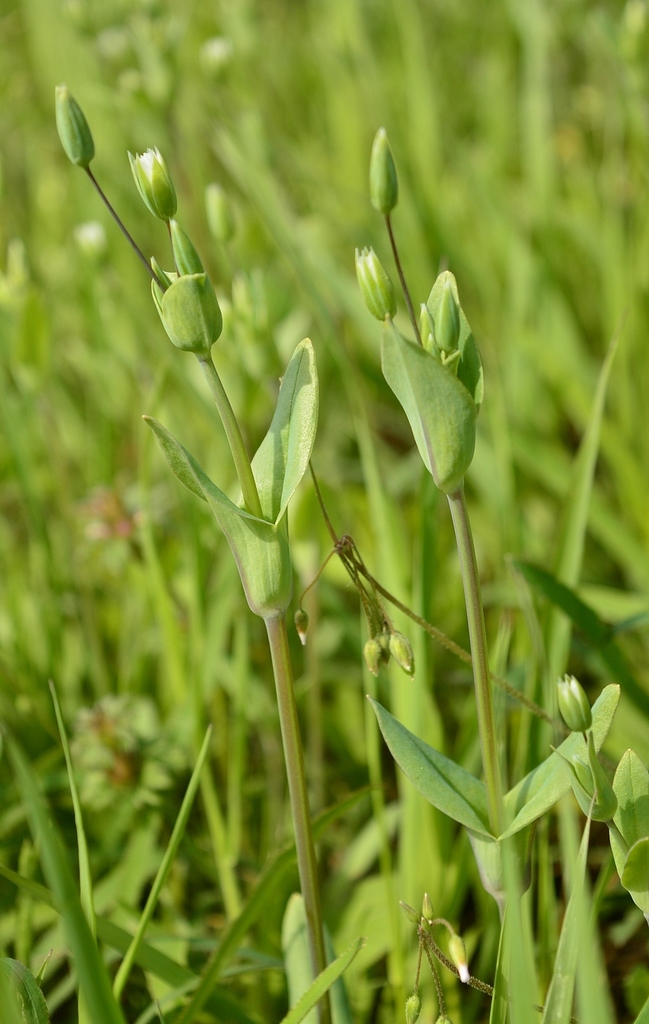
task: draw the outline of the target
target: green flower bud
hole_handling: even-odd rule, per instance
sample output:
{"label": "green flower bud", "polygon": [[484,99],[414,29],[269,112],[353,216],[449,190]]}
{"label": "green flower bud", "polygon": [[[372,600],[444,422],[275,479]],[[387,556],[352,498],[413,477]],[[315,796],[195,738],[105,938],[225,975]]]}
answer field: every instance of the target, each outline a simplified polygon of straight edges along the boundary
{"label": "green flower bud", "polygon": [[395,631],[390,634],[389,641],[389,649],[390,653],[400,667],[410,676],[414,676],[414,657],[409,640],[399,632]]}
{"label": "green flower bud", "polygon": [[369,638],[365,644],[363,650],[363,655],[368,669],[374,676],[378,676],[379,666],[381,662],[382,651],[379,642],[374,638]]}
{"label": "green flower bud", "polygon": [[222,330],[222,316],[212,284],[205,273],[177,277],[164,292],[156,283],[152,281],[152,292],[155,304],[167,334],[174,345],[183,350],[193,352],[198,356],[208,357],[212,344],[218,339]]}
{"label": "green flower bud", "polygon": [[434,333],[435,343],[439,350],[446,354],[453,352],[457,349],[460,331],[459,303],[457,299],[457,286],[454,276],[447,271],[442,274],[442,287],[440,301],[436,319]]}
{"label": "green flower bud", "polygon": [[175,216],[177,208],[177,199],[175,189],[164,160],[158,149],[154,148],[135,156],[129,152],[128,155],[134,180],[142,200],[153,215],[164,221],[168,221]]}
{"label": "green flower bud", "polygon": [[436,1024],[453,1024],[453,1023],[450,1018],[446,1015],[440,1015],[437,1019]]}
{"label": "green flower bud", "polygon": [[372,247],[361,250],[355,249],[355,258],[357,278],[363,298],[371,314],[380,321],[394,317],[397,310],[396,295],[391,280],[378,259]]}
{"label": "green flower bud", "polygon": [[295,627],[302,645],[306,645],[307,633],[309,621],[309,617],[306,611],[302,608],[298,608],[295,613],[294,618]]}
{"label": "green flower bud", "polygon": [[425,893],[422,904],[422,916],[428,921],[432,920],[434,916],[434,912],[432,902],[430,897],[428,893]]}
{"label": "green flower bud", "polygon": [[406,1001],[405,1008],[405,1014],[406,1024],[416,1024],[421,1012],[421,1000],[418,993],[414,992]]}
{"label": "green flower bud", "polygon": [[400,901],[400,906],[406,915],[409,921],[414,924],[418,925],[420,920],[419,916],[414,908],[402,901]]}
{"label": "green flower bud", "polygon": [[433,319],[425,303],[420,303],[420,333],[424,349],[429,352],[432,352],[435,346],[435,331]]}
{"label": "green flower bud", "polygon": [[371,204],[379,212],[385,216],[389,215],[398,202],[398,182],[396,168],[385,128],[381,127],[376,134],[373,144],[370,162],[369,183]]}
{"label": "green flower bud", "polygon": [[564,721],[570,730],[574,732],[586,732],[592,726],[592,717],[590,705],[582,687],[575,677],[567,675],[557,683],[559,709]]}
{"label": "green flower bud", "polygon": [[76,165],[87,169],[94,156],[94,143],[88,123],[81,109],[71,95],[66,84],[61,84],[56,87],[55,94],[55,106],[57,130],[64,150],[70,161]]}
{"label": "green flower bud", "polygon": [[235,232],[235,226],[231,206],[225,191],[218,183],[210,183],[205,190],[205,204],[208,226],[213,237],[221,244],[225,244],[231,240]]}
{"label": "green flower bud", "polygon": [[461,982],[468,983],[470,976],[468,965],[465,945],[463,939],[457,933],[451,935],[449,942],[449,955],[458,970]]}
{"label": "green flower bud", "polygon": [[180,276],[203,273],[204,268],[196,250],[186,233],[181,229],[176,220],[170,220],[170,226],[171,240],[175,263]]}

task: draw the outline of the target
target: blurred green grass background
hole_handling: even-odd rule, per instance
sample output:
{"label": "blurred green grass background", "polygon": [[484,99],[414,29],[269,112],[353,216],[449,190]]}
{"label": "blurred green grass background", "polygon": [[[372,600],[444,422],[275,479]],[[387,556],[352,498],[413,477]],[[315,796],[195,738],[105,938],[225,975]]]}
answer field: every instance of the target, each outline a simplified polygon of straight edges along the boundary
{"label": "blurred green grass background", "polygon": [[[149,219],[133,187],[125,153],[158,144],[170,166],[180,198],[180,217],[206,262],[221,297],[227,325],[214,355],[253,450],[265,432],[283,365],[297,340],[309,333],[316,346],[323,391],[314,463],[336,529],[353,535],[373,573],[440,628],[466,642],[461,588],[447,513],[422,473],[405,418],[380,375],[378,331],[356,292],[353,247],[371,243],[392,273],[387,240],[367,197],[367,166],[374,131],[387,126],[402,186],[394,226],[415,303],[424,300],[440,268],[454,271],[487,368],[477,456],[467,477],[496,668],[533,693],[539,669],[505,555],[523,555],[551,567],[574,453],[587,421],[599,369],[614,331],[622,331],[609,389],[580,593],[611,624],[649,611],[649,13],[644,0],[499,0],[448,4],[437,0],[227,0],[179,5],[151,0],[5,0],[0,9],[0,565],[0,711],[22,738],[74,846],[72,816],[47,680],[55,679],[85,781],[98,909],[128,928],[161,855],[200,729],[211,719],[216,734],[212,773],[155,923],[167,953],[196,964],[269,855],[290,832],[270,673],[259,623],[250,620],[229,553],[207,512],[170,477],[139,418],[145,412],[161,417],[224,487],[235,479],[217,419],[196,367],[168,344],[151,303],[147,280],[84,177],[65,160],[53,124],[53,88],[64,79],[89,117],[96,143],[95,173],[144,249],[168,264],[164,228]],[[304,658],[295,646],[313,804],[317,810],[385,772],[387,847],[367,801],[335,826],[325,839],[325,913],[340,949],[362,932],[372,938],[349,972],[358,1019],[384,1021],[412,976],[411,939],[395,916],[394,898],[418,904],[427,888],[439,913],[464,922],[480,953],[475,973],[492,971],[498,926],[464,841],[395,775],[364,709],[358,602],[333,561],[312,599],[313,631]],[[469,674],[410,630],[420,667],[414,684],[391,673],[379,690],[401,720],[476,771],[479,763]],[[0,884],[0,945],[34,965],[55,947],[48,992],[57,1024],[74,1019],[63,944],[53,913]],[[620,889],[610,889],[604,942],[621,1021],[640,1003],[647,983],[646,940]],[[281,1016],[284,982],[276,960],[288,882],[250,943],[272,959],[232,982],[234,992],[264,1020]],[[304,485],[291,515],[298,590],[309,582],[329,548],[311,488]],[[39,874],[10,774],[2,767],[0,860]],[[211,180],[224,185],[235,207],[237,235],[225,250],[207,230],[202,195]],[[624,697],[608,747],[615,758],[629,745],[649,762],[648,723]],[[557,858],[554,838],[545,836],[551,856],[537,906],[547,973],[560,913],[552,884]],[[608,677],[593,652],[577,643],[570,662],[594,697]],[[646,630],[619,638],[641,685],[648,687]],[[485,1007],[448,985],[455,1023],[484,1019]],[[136,974],[127,994],[133,1021],[148,1001],[143,976]],[[99,736],[109,752],[99,766],[92,760]],[[104,716],[78,712],[103,699]]]}

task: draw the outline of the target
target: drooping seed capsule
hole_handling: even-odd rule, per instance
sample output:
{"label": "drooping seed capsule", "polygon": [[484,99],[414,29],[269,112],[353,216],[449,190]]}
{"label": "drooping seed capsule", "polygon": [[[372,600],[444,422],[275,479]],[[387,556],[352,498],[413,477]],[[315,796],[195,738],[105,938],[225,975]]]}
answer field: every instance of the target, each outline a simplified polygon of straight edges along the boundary
{"label": "drooping seed capsule", "polygon": [[406,1024],[416,1024],[421,1012],[421,1000],[418,993],[414,993],[406,999],[405,1010],[405,1014]]}
{"label": "drooping seed capsule", "polygon": [[179,275],[201,274],[204,268],[196,250],[188,236],[179,225],[176,220],[170,220],[170,226],[171,240],[174,259]]}
{"label": "drooping seed capsule", "polygon": [[226,193],[222,186],[216,183],[209,183],[205,190],[205,204],[208,226],[213,237],[222,244],[227,244],[235,234],[235,225],[230,202]]}
{"label": "drooping seed capsule", "polygon": [[370,161],[369,183],[371,204],[379,212],[387,217],[398,203],[398,181],[396,167],[385,128],[381,127],[377,132],[373,143]]}
{"label": "drooping seed capsule", "polygon": [[66,84],[62,83],[55,88],[55,107],[57,131],[64,150],[70,161],[77,166],[87,169],[94,156],[94,144],[89,125],[80,107],[70,93]]}
{"label": "drooping seed capsule", "polygon": [[362,295],[369,311],[377,320],[384,321],[395,316],[397,309],[396,293],[389,277],[372,248],[355,251],[355,258],[357,278]]}
{"label": "drooping seed capsule", "polygon": [[295,627],[302,645],[306,645],[307,633],[309,621],[309,617],[306,611],[302,608],[298,608],[295,613],[294,618]]}
{"label": "drooping seed capsule", "polygon": [[164,160],[156,146],[139,155],[128,154],[130,164],[135,183],[142,200],[153,215],[164,221],[169,221],[175,216],[177,209],[177,199],[174,185]]}
{"label": "drooping seed capsule", "polygon": [[375,638],[371,638],[366,641],[363,650],[363,655],[368,669],[374,676],[378,676],[379,666],[381,662],[381,648],[379,643]]}
{"label": "drooping seed capsule", "polygon": [[568,728],[574,732],[586,732],[592,726],[592,715],[590,706],[583,688],[574,676],[565,675],[563,679],[558,681],[557,686],[559,710]]}
{"label": "drooping seed capsule", "polygon": [[449,940],[449,954],[458,971],[460,979],[464,984],[468,983],[470,976],[465,945],[463,939],[458,934],[454,933]]}
{"label": "drooping seed capsule", "polygon": [[457,287],[454,276],[447,270],[443,275],[443,281],[439,307],[435,321],[435,329],[434,333],[436,346],[447,355],[457,350],[460,331],[459,305],[456,297]]}
{"label": "drooping seed capsule", "polygon": [[415,668],[414,657],[410,643],[408,639],[398,631],[394,631],[390,634],[389,643],[389,649],[390,653],[397,663],[408,675],[413,676]]}

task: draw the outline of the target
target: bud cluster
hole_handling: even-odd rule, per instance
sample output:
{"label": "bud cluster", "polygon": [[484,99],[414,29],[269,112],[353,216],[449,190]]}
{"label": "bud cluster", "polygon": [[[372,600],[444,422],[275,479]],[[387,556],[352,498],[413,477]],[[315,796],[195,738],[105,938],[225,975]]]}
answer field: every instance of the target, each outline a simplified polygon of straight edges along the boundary
{"label": "bud cluster", "polygon": [[401,633],[386,625],[383,631],[368,639],[365,644],[363,650],[364,659],[369,670],[373,675],[377,677],[380,666],[388,663],[391,656],[408,675],[413,676],[415,668],[412,648],[408,639]]}

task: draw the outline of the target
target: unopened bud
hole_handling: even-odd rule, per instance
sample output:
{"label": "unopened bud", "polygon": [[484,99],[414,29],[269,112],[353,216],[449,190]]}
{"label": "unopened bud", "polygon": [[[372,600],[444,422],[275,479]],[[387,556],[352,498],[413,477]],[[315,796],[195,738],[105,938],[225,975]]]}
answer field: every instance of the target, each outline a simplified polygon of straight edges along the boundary
{"label": "unopened bud", "polygon": [[188,236],[179,225],[176,220],[170,220],[170,226],[171,240],[174,259],[179,275],[201,274],[204,268],[196,250]]}
{"label": "unopened bud", "polygon": [[391,280],[378,259],[372,247],[355,251],[356,273],[362,296],[371,314],[380,321],[394,317],[397,310],[396,295]]}
{"label": "unopened bud", "polygon": [[181,350],[193,352],[200,358],[209,355],[212,345],[220,336],[222,329],[222,316],[212,284],[205,273],[178,277],[164,292],[156,283],[152,281],[152,293],[156,307],[169,338]]}
{"label": "unopened bud", "polygon": [[592,717],[590,705],[582,687],[575,677],[566,675],[557,685],[559,710],[568,728],[574,732],[586,732],[592,726]]}
{"label": "unopened bud", "polygon": [[371,638],[366,641],[363,650],[363,655],[368,669],[374,676],[378,676],[379,666],[381,662],[382,651],[379,643],[375,638]]}
{"label": "unopened bud", "polygon": [[421,1012],[421,1000],[418,993],[414,993],[406,1000],[405,1007],[405,1014],[406,1024],[416,1024]]}
{"label": "unopened bud", "polygon": [[57,130],[64,150],[70,161],[77,166],[87,169],[94,156],[94,143],[88,123],[80,107],[70,93],[67,85],[61,84],[56,87],[55,94],[55,106]]}
{"label": "unopened bud", "polygon": [[422,907],[422,916],[429,922],[434,916],[434,912],[432,902],[430,897],[428,893],[425,893],[423,898]]}
{"label": "unopened bud", "polygon": [[224,189],[218,183],[209,183],[205,190],[205,204],[208,226],[213,237],[222,244],[229,242],[234,235],[235,227],[230,203]]}
{"label": "unopened bud", "polygon": [[131,168],[137,188],[142,199],[149,210],[153,215],[164,221],[170,221],[175,215],[177,208],[177,199],[174,186],[165,162],[158,149],[154,148],[135,156],[129,152],[128,154]]}
{"label": "unopened bud", "polygon": [[410,676],[414,676],[414,657],[409,640],[399,632],[395,631],[390,634],[389,643],[389,649],[390,653],[400,667]]}
{"label": "unopened bud", "polygon": [[385,128],[381,127],[376,134],[372,147],[369,176],[370,198],[372,206],[379,212],[385,216],[389,215],[398,202],[398,183],[396,167]]}
{"label": "unopened bud", "polygon": [[309,621],[309,617],[306,611],[300,607],[295,611],[294,619],[295,627],[302,645],[306,645],[307,633]]}
{"label": "unopened bud", "polygon": [[447,354],[455,351],[458,346],[460,327],[459,304],[457,300],[457,287],[454,276],[446,270],[442,276],[442,287],[440,301],[435,323],[435,342],[439,350]]}
{"label": "unopened bud", "polygon": [[414,924],[419,924],[420,919],[415,909],[406,903],[400,900],[400,906],[406,915],[409,921]]}
{"label": "unopened bud", "polygon": [[454,933],[449,940],[449,954],[458,971],[460,979],[464,984],[468,983],[470,976],[468,965],[465,945],[463,939],[458,934]]}
{"label": "unopened bud", "polygon": [[425,303],[420,303],[420,333],[424,349],[429,352],[432,352],[435,346],[435,331],[433,319]]}
{"label": "unopened bud", "polygon": [[436,1024],[454,1024],[448,1016],[444,1014],[439,1016],[436,1021]]}

